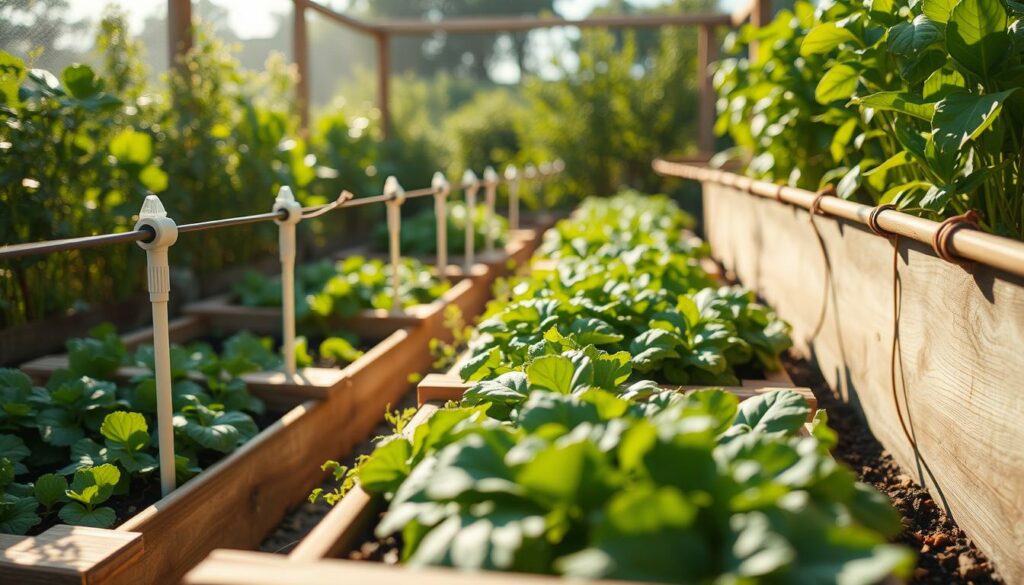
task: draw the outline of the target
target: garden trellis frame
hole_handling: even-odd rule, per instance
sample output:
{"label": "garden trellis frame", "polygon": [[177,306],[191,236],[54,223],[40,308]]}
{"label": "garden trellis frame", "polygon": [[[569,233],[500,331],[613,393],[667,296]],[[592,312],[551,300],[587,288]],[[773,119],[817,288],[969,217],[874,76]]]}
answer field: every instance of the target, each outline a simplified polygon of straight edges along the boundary
{"label": "garden trellis frame", "polygon": [[[385,137],[391,135],[391,76],[390,40],[397,36],[423,36],[437,33],[461,34],[510,32],[562,27],[591,28],[651,28],[693,26],[698,28],[698,61],[696,73],[698,77],[698,150],[709,157],[714,150],[715,97],[709,67],[718,57],[717,28],[736,28],[748,20],[757,27],[768,21],[771,13],[771,0],[751,0],[746,5],[732,13],[713,13],[645,15],[598,16],[575,20],[558,17],[476,17],[444,19],[436,21],[399,19],[383,21],[366,21],[348,16],[312,0],[293,0],[292,58],[300,75],[296,87],[296,100],[302,132],[308,131],[310,90],[309,44],[305,11],[311,10],[348,29],[374,38],[377,48],[377,106],[381,113],[382,131]],[[168,16],[170,61],[173,65],[192,46],[191,13],[191,0],[168,0]],[[757,51],[756,42],[750,45],[751,55]]]}

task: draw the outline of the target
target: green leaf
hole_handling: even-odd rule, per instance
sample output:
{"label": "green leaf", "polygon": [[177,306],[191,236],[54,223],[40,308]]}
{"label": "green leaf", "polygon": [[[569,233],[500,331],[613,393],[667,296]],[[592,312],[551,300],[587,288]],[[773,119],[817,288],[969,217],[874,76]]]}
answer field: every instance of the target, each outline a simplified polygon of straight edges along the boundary
{"label": "green leaf", "polygon": [[19,475],[28,471],[22,461],[30,456],[31,452],[20,437],[13,435],[0,434],[0,458],[6,458],[11,464],[15,474]]}
{"label": "green leaf", "polygon": [[911,55],[918,54],[934,44],[942,40],[942,29],[926,16],[922,14],[917,16],[910,22],[904,22],[892,27],[889,31],[887,43],[889,52],[899,55]]}
{"label": "green leaf", "polygon": [[680,339],[673,333],[659,329],[652,329],[640,334],[630,345],[630,352],[633,356],[633,365],[639,372],[648,372],[655,368],[665,359],[679,357],[678,349],[680,345]]}
{"label": "green leaf", "polygon": [[105,417],[100,429],[101,434],[108,440],[121,445],[130,450],[139,450],[149,444],[148,426],[145,418],[141,413],[118,411],[110,414]]}
{"label": "green leaf", "polygon": [[40,476],[35,482],[33,488],[35,498],[45,509],[50,510],[56,503],[67,501],[67,497],[66,492],[68,488],[68,483],[65,477],[61,475],[51,473]]}
{"label": "green leaf", "polygon": [[835,447],[838,441],[838,434],[828,426],[828,416],[824,408],[816,411],[812,421],[811,434],[826,450],[830,450]]}
{"label": "green leaf", "polygon": [[573,380],[575,369],[572,363],[567,357],[553,355],[538,358],[530,362],[526,368],[527,380],[531,388],[538,388],[564,394],[570,393],[573,389]]}
{"label": "green leaf", "polygon": [[612,326],[605,322],[598,319],[590,318],[585,319],[578,319],[573,322],[570,327],[569,332],[576,335],[578,343],[582,346],[593,344],[594,345],[600,345],[619,342],[623,339],[622,335],[614,330]]}
{"label": "green leaf", "polygon": [[826,53],[846,42],[860,44],[860,40],[851,32],[845,28],[841,28],[833,22],[827,22],[816,26],[810,30],[803,40],[800,47],[800,56],[809,57],[813,55]]}
{"label": "green leaf", "polygon": [[20,105],[19,92],[19,88],[27,73],[23,60],[5,51],[0,51],[0,104],[8,104],[14,106]]}
{"label": "green leaf", "polygon": [[132,128],[126,128],[113,137],[109,147],[111,155],[117,159],[118,164],[126,166],[140,168],[145,166],[152,160],[153,154],[152,138],[147,133],[137,131]]}
{"label": "green leaf", "polygon": [[932,21],[936,23],[943,24],[947,23],[951,13],[958,0],[922,0],[922,12]]}
{"label": "green leaf", "polygon": [[232,451],[241,443],[251,438],[257,434],[258,428],[253,420],[246,414],[236,411],[216,411],[200,406],[195,407],[196,416],[182,415],[174,416],[174,424],[176,428],[180,428],[185,435],[202,447],[224,453],[228,453]]}
{"label": "green leaf", "polygon": [[966,87],[966,82],[963,76],[958,71],[946,69],[941,69],[934,72],[925,80],[922,91],[922,97],[926,100],[940,100],[955,91],[962,89]]}
{"label": "green leaf", "polygon": [[382,493],[396,490],[411,471],[408,461],[411,454],[411,446],[408,441],[397,436],[392,440],[377,447],[373,452],[373,456],[358,467],[358,477],[361,486],[370,493]]}
{"label": "green leaf", "polygon": [[0,492],[0,534],[25,534],[42,520],[37,513],[38,504],[34,497],[20,497]]}
{"label": "green leaf", "polygon": [[935,105],[924,101],[920,98],[912,94],[895,91],[888,91],[871,94],[867,96],[853,98],[850,103],[864,107],[901,113],[927,121],[931,121],[934,111]]}
{"label": "green leaf", "polygon": [[862,174],[867,177],[882,173],[886,173],[887,171],[909,163],[909,153],[901,150],[891,157],[882,163]]}
{"label": "green leaf", "polygon": [[66,496],[90,508],[106,501],[112,494],[115,487],[120,480],[121,475],[117,467],[111,464],[104,464],[99,466],[76,471],[71,486],[66,492]]}
{"label": "green leaf", "polygon": [[736,425],[744,424],[750,427],[753,431],[770,433],[779,432],[792,433],[799,429],[805,421],[810,411],[804,398],[795,392],[784,390],[778,390],[759,395],[741,403],[735,422]]}
{"label": "green leaf", "polygon": [[65,68],[61,75],[63,84],[74,97],[82,100],[95,97],[103,90],[103,82],[88,65],[80,64],[74,64]]}
{"label": "green leaf", "polygon": [[815,90],[815,98],[818,103],[825,105],[840,100],[848,100],[856,91],[859,81],[859,72],[852,66],[845,64],[837,64],[828,70],[821,78]]}
{"label": "green leaf", "polygon": [[319,352],[322,358],[333,360],[337,363],[342,364],[352,363],[362,356],[363,352],[357,349],[347,340],[341,337],[329,337],[322,342],[319,348]]}
{"label": "green leaf", "polygon": [[71,525],[86,526],[98,528],[109,528],[116,522],[116,515],[113,509],[109,507],[101,507],[90,510],[86,507],[76,502],[72,502],[62,507],[58,515],[61,520],[66,523]]}
{"label": "green leaf", "polygon": [[488,415],[499,420],[507,418],[513,409],[519,406],[526,398],[529,392],[529,386],[526,375],[521,372],[508,372],[490,380],[479,382],[465,391],[462,401],[462,405],[471,406],[481,404],[489,404]]}
{"label": "green leaf", "polygon": [[840,163],[844,158],[846,154],[846,150],[858,126],[858,122],[857,118],[850,118],[843,123],[834,133],[830,146],[830,153],[835,163]]}
{"label": "green leaf", "polygon": [[965,69],[987,80],[994,70],[1008,55],[1012,41],[1007,33],[1007,12],[1001,0],[960,0],[953,9],[950,15],[946,31],[946,46],[950,56]]}
{"label": "green leaf", "polygon": [[976,138],[995,121],[1001,111],[1003,103],[1017,88],[997,93],[984,95],[977,95],[963,91],[953,92],[937,103],[932,121],[935,142],[941,150],[960,149],[968,142]]}
{"label": "green leaf", "polygon": [[313,366],[314,360],[308,349],[308,342],[306,336],[299,336],[295,338],[294,350],[295,361],[298,368]]}

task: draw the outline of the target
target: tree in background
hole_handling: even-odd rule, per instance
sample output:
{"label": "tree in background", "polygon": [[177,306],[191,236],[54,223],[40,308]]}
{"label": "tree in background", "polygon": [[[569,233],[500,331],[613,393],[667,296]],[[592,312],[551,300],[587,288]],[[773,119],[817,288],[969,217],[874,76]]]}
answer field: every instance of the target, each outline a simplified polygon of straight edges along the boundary
{"label": "tree in background", "polygon": [[[394,39],[393,59],[396,70],[412,70],[422,75],[431,75],[441,71],[450,71],[482,79],[488,78],[490,68],[496,59],[503,57],[502,45],[511,44],[514,59],[524,74],[527,66],[526,51],[526,35],[461,34],[457,35],[435,35],[425,38],[401,37]],[[357,5],[369,16],[383,18],[439,19],[444,18],[535,15],[554,10],[554,0],[442,0],[374,0]]]}

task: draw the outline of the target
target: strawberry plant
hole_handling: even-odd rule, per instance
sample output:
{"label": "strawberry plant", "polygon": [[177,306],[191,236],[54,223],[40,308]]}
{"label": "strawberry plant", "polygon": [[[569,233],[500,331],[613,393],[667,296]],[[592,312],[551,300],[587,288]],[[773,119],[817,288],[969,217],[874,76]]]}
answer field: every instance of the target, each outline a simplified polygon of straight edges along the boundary
{"label": "strawberry plant", "polygon": [[[157,448],[150,434],[156,410],[156,391],[152,372],[153,350],[145,345],[130,356],[111,326],[96,327],[92,338],[68,340],[69,367],[52,374],[45,387],[38,387],[19,370],[0,369],[0,532],[23,534],[42,523],[60,522],[109,528],[117,520],[114,508],[103,504],[157,481]],[[177,478],[182,482],[200,472],[200,461],[207,462],[231,451],[257,434],[258,428],[249,413],[263,413],[263,404],[250,395],[239,374],[280,365],[268,341],[243,332],[225,341],[220,356],[205,342],[184,347],[172,344],[171,359]],[[112,379],[117,369],[127,364],[149,369],[123,386]],[[331,344],[338,356],[351,358],[350,347],[339,347],[338,340]],[[200,373],[199,382],[190,379]]]}

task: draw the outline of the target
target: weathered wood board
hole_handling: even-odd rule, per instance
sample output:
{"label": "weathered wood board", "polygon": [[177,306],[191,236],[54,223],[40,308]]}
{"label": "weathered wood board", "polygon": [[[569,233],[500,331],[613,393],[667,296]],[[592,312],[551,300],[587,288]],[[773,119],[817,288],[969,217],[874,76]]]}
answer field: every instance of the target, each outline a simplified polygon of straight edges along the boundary
{"label": "weathered wood board", "polygon": [[77,526],[57,525],[34,537],[28,537],[0,534],[0,575],[4,576],[2,582],[23,585],[81,585],[105,583],[119,572],[133,564],[142,556],[144,548],[142,535],[138,533]]}
{"label": "weathered wood board", "polygon": [[[348,585],[366,584],[381,585],[476,585],[482,583],[490,585],[564,585],[567,581],[560,577],[511,573],[489,573],[485,576],[478,573],[461,572],[450,569],[419,569],[399,568],[379,563],[339,560],[297,561],[279,555],[251,552],[218,550],[186,576],[183,582],[188,585],[317,585],[331,584]],[[628,585],[634,582],[604,580],[599,583],[610,585]]]}
{"label": "weathered wood board", "polygon": [[818,338],[811,339],[825,295],[825,266],[807,211],[720,185],[704,183],[705,233],[715,256],[747,286],[757,290],[793,327],[797,348],[815,359],[837,395],[861,408],[872,431],[909,474],[926,484],[934,497],[989,556],[1008,583],[1024,582],[1024,426],[1024,353],[1024,281],[981,265],[966,270],[938,259],[926,245],[900,240],[898,262],[901,303],[898,331],[900,340],[898,389],[899,407],[918,446],[917,453],[902,432],[892,394],[890,375],[891,342],[894,334],[892,244],[858,225],[829,217],[816,217],[833,268],[826,318]]}

